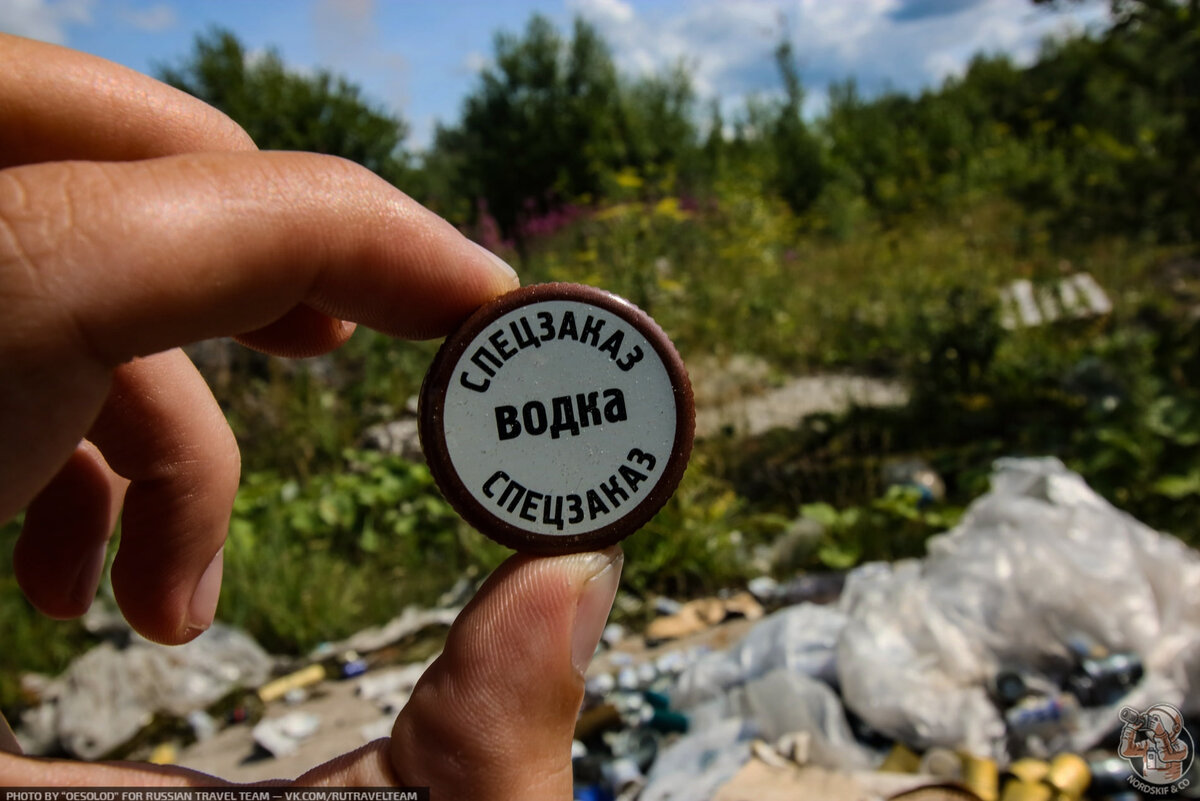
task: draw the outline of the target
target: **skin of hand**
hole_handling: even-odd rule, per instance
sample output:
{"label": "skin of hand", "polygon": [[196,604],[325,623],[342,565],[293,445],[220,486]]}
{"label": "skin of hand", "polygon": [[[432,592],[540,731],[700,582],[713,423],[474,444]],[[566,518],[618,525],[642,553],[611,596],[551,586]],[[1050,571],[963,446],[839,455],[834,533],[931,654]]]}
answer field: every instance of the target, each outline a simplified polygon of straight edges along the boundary
{"label": "skin of hand", "polygon": [[[110,574],[115,596],[130,625],[150,639],[171,645],[193,640],[213,622],[221,579],[223,546],[240,469],[238,449],[214,399],[179,345],[225,334],[266,353],[294,357],[322,354],[344,344],[358,322],[402,338],[444,335],[483,302],[519,285],[512,269],[375,175],[344,160],[311,154],[260,152],[238,126],[214,108],[136,72],[74,51],[0,34],[0,303],[7,313],[0,318],[0,521],[27,510],[14,555],[15,574],[28,599],[42,612],[64,620],[86,612],[98,587],[108,541],[119,514],[124,535]],[[570,747],[586,669],[612,605],[623,562],[617,550],[540,559],[513,556],[492,575],[452,627],[443,655],[427,670],[388,737],[304,773],[298,783],[431,786],[434,798],[566,799],[572,791]],[[130,763],[92,764],[24,757],[0,716],[0,785],[212,785],[219,780],[183,769]]]}

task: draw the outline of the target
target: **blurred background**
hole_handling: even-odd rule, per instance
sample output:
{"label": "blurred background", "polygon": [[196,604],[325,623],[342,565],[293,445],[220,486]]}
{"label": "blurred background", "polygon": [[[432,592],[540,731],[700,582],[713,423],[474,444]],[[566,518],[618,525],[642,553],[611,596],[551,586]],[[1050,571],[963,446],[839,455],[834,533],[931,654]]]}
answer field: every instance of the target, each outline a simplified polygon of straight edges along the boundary
{"label": "blurred background", "polygon": [[[679,493],[643,531],[629,539],[619,619],[637,624],[649,599],[706,596],[766,575],[778,578],[924,554],[926,538],[955,524],[1000,456],[1056,455],[1114,505],[1192,545],[1200,539],[1200,91],[1200,14],[1196,0],[1086,0],[640,1],[189,3],[124,0],[22,0],[0,3],[0,30],[79,48],[151,74],[224,110],[263,147],[335,153],[366,165],[510,261],[526,282],[584,281],[626,296],[653,315],[678,345],[696,385],[700,441]],[[244,475],[231,526],[218,618],[243,628],[273,653],[295,654],[394,616],[406,603],[431,604],[461,577],[481,577],[507,553],[461,523],[433,486],[415,438],[414,398],[437,343],[401,343],[362,329],[339,353],[298,363],[261,356],[220,341],[191,349],[242,443]],[[95,640],[81,625],[43,620],[21,597],[8,562],[18,523],[0,529],[0,708],[19,708],[21,672],[57,673]]]}

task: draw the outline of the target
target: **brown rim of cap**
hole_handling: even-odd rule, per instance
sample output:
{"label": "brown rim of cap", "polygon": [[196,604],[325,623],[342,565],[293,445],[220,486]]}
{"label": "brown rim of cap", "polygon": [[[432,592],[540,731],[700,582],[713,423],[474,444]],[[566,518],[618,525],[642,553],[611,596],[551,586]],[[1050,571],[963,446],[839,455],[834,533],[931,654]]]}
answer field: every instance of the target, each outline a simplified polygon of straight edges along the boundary
{"label": "brown rim of cap", "polygon": [[[694,397],[686,369],[672,342],[653,319],[634,304],[612,293],[586,285],[567,283],[543,283],[519,288],[482,306],[444,341],[423,381],[419,401],[419,436],[431,473],[445,497],[469,524],[495,541],[520,552],[549,555],[598,550],[615,543],[641,528],[662,508],[678,486],[690,458],[694,434]],[[659,480],[644,500],[614,523],[584,534],[552,535],[525,530],[495,516],[474,498],[455,471],[446,443],[443,423],[445,396],[455,368],[469,344],[494,320],[514,310],[548,300],[570,300],[594,305],[625,320],[650,342],[667,370],[675,399],[676,415],[675,437],[670,456]]]}

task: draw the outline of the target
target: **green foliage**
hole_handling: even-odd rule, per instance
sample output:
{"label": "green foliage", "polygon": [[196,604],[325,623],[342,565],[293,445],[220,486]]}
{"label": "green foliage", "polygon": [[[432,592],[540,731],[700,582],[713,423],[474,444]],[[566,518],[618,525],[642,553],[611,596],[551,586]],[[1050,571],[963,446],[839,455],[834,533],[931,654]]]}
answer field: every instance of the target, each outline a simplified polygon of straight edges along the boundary
{"label": "green foliage", "polygon": [[323,640],[339,638],[365,626],[386,621],[410,603],[432,604],[438,593],[469,570],[492,569],[507,552],[469,530],[437,492],[427,468],[373,452],[347,452],[345,468],[317,474],[304,481],[269,473],[253,473],[243,478],[230,527],[221,602],[222,617],[253,632],[265,647],[286,652],[303,651]]}
{"label": "green foliage", "polygon": [[431,160],[454,195],[482,204],[482,209],[495,218],[503,235],[523,246],[526,236],[521,223],[567,202],[590,201],[600,197],[608,176],[627,167],[642,175],[668,174],[689,152],[695,135],[690,119],[691,85],[681,68],[660,76],[624,82],[617,74],[607,45],[591,25],[577,18],[570,38],[565,40],[547,19],[535,14],[521,37],[504,34],[496,36],[494,64],[481,72],[476,88],[465,100],[460,125],[440,129]]}
{"label": "green foliage", "polygon": [[287,69],[277,52],[270,50],[260,55],[247,52],[241,42],[228,30],[215,29],[196,38],[193,53],[178,66],[159,68],[159,77],[165,82],[191,94],[225,112],[247,131],[261,149],[309,151],[340,156],[359,163],[394,183],[405,175],[404,157],[400,147],[408,128],[399,118],[365,101],[359,87],[323,69],[308,75]]}
{"label": "green foliage", "polygon": [[626,555],[622,584],[627,590],[641,596],[663,594],[673,597],[710,593],[742,582],[748,573],[753,573],[751,558],[753,545],[766,541],[774,529],[768,517],[748,513],[743,502],[729,484],[712,476],[704,453],[698,453],[693,459],[679,489],[663,509],[636,535],[623,542]]}
{"label": "green foliage", "polygon": [[913,558],[924,555],[926,541],[929,536],[945,531],[957,523],[962,511],[956,508],[936,508],[928,504],[917,488],[892,485],[881,497],[864,506],[853,506],[840,510],[824,502],[806,504],[800,507],[801,516],[819,523],[824,530],[823,538],[816,551],[817,566],[835,570],[849,569],[864,560]]}

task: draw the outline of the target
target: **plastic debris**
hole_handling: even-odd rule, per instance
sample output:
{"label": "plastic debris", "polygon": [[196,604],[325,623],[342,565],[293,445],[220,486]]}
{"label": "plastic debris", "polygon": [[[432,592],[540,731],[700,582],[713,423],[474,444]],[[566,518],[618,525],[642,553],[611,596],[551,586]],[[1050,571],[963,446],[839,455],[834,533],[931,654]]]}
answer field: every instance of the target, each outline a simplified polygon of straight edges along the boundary
{"label": "plastic debris", "polygon": [[321,720],[319,716],[311,713],[293,712],[280,717],[262,720],[253,728],[253,736],[255,743],[276,758],[290,755],[297,751],[301,742],[316,732],[320,725]]}
{"label": "plastic debris", "polygon": [[320,664],[313,664],[263,684],[258,690],[257,695],[264,704],[283,698],[291,691],[308,687],[318,683],[326,678],[326,671],[324,666]]}
{"label": "plastic debris", "polygon": [[641,796],[641,801],[706,801],[714,796],[717,790],[734,776],[751,757],[751,742],[757,737],[757,730],[753,725],[741,720],[726,720],[706,730],[683,739],[660,754],[647,778],[648,782]]}
{"label": "plastic debris", "polygon": [[425,662],[372,672],[359,678],[356,688],[357,694],[367,700],[374,701],[399,694],[408,696],[433,659]]}
{"label": "plastic debris", "polygon": [[285,692],[282,699],[286,704],[293,706],[303,703],[309,699],[309,693],[306,689],[299,687],[293,687]]}
{"label": "plastic debris", "polygon": [[152,750],[146,761],[152,764],[159,765],[168,765],[175,764],[178,758],[178,746],[172,742],[165,742],[155,746]]}
{"label": "plastic debris", "polygon": [[461,607],[451,607],[431,609],[408,607],[397,617],[382,626],[365,629],[338,643],[323,644],[324,651],[338,653],[349,651],[355,651],[361,654],[374,652],[431,627],[449,627],[461,611]]}
{"label": "plastic debris", "polygon": [[75,757],[91,760],[102,758],[130,740],[158,714],[182,718],[190,712],[207,707],[237,687],[255,687],[269,675],[273,661],[252,638],[238,630],[216,622],[206,633],[184,645],[166,648],[132,635],[126,648],[105,641],[75,660],[66,672],[43,690],[43,704],[23,713],[18,738],[27,753],[42,754],[59,747]]}
{"label": "plastic debris", "polygon": [[610,648],[615,646],[626,637],[626,631],[625,627],[617,623],[608,623],[605,627],[601,635],[601,641]]}
{"label": "plastic debris", "polygon": [[671,693],[676,706],[685,709],[724,694],[728,689],[782,668],[806,674],[832,683],[836,676],[836,646],[845,621],[845,615],[837,608],[812,605],[799,605],[776,612],[754,627],[739,644],[723,652],[714,652],[699,658],[695,664],[683,671]]}
{"label": "plastic debris", "polygon": [[753,621],[762,617],[764,613],[762,606],[749,592],[741,592],[727,599],[713,598],[696,600],[684,604],[676,613],[653,620],[646,628],[645,635],[647,642],[653,642],[676,639],[700,632],[720,623],[732,616],[741,616]]}
{"label": "plastic debris", "polygon": [[187,714],[186,720],[196,740],[202,742],[209,739],[217,733],[218,727],[217,721],[213,717],[203,710],[193,710]]}
{"label": "plastic debris", "polygon": [[[837,679],[847,705],[875,729],[917,747],[945,746],[1005,760],[1010,746],[1005,719],[989,697],[988,684],[999,671],[1018,664],[1049,679],[1069,672],[1078,659],[1069,644],[1080,632],[1112,653],[1136,654],[1146,675],[1124,702],[1133,704],[1196,702],[1200,670],[1200,596],[1180,588],[1200,586],[1200,556],[1174,538],[1157,533],[1107,503],[1056,459],[999,460],[991,491],[971,505],[957,528],[930,540],[925,560],[866,565],[852,572],[840,605],[848,619],[837,646]],[[1117,723],[1115,709],[1102,707],[1062,717],[1062,726],[1040,744],[1017,742],[1015,756],[1024,748],[1083,751],[1100,741]]]}
{"label": "plastic debris", "polygon": [[1026,279],[1016,280],[1001,291],[1001,325],[1009,330],[1024,327],[1034,327],[1054,322],[1064,317],[1078,319],[1105,315],[1112,311],[1112,302],[1090,273],[1081,272],[1066,277],[1054,284],[1035,287],[1033,283]]}
{"label": "plastic debris", "polygon": [[395,722],[394,716],[386,716],[366,724],[362,725],[359,730],[360,735],[365,742],[371,742],[383,738],[389,737]]}
{"label": "plastic debris", "polygon": [[375,450],[391,455],[396,455],[415,463],[423,463],[425,459],[424,453],[420,445],[418,421],[414,418],[405,418],[371,426],[363,432],[361,439],[362,447],[369,450]]}
{"label": "plastic debris", "polygon": [[943,479],[927,462],[917,459],[890,461],[884,464],[881,472],[884,485],[889,487],[896,486],[914,489],[919,495],[919,500],[922,505],[943,500],[945,496],[945,485]]}

